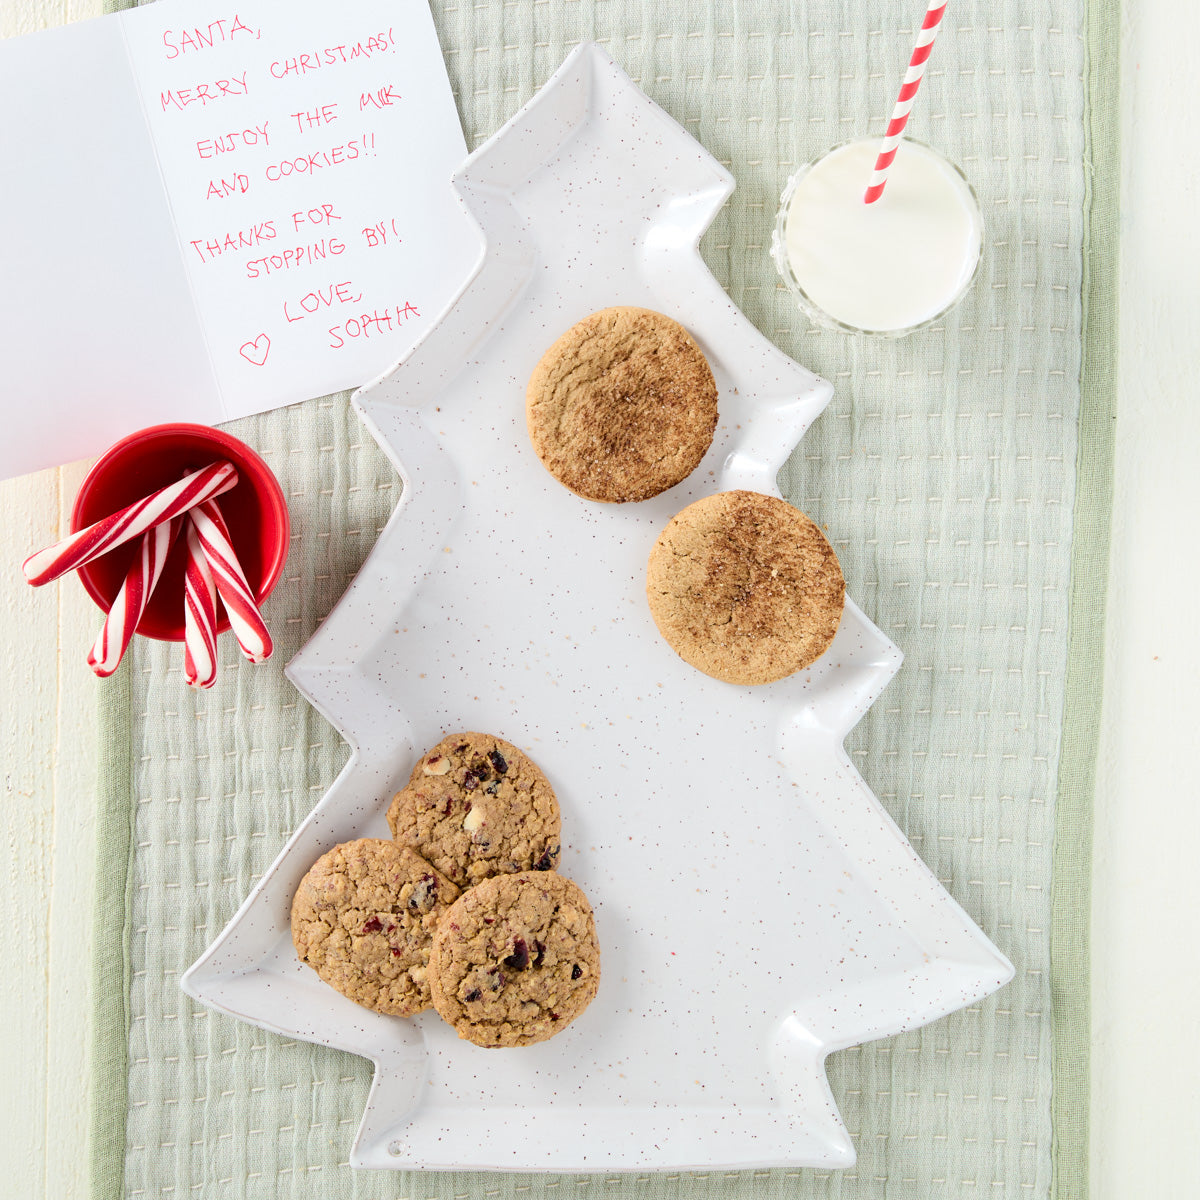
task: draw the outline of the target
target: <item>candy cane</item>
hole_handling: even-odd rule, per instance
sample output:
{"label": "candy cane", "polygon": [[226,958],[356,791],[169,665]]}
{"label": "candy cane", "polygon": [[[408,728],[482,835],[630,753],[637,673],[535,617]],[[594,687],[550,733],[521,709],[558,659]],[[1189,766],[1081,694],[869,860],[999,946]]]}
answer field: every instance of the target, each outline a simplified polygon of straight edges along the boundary
{"label": "candy cane", "polygon": [[150,597],[161,576],[170,548],[182,522],[183,517],[173,517],[153,527],[143,534],[138,554],[111,605],[95,644],[89,652],[87,661],[97,676],[107,677],[116,670],[144,612]]}
{"label": "candy cane", "polygon": [[273,648],[272,640],[232,545],[227,527],[218,507],[213,501],[206,501],[190,511],[189,520],[194,527],[237,641],[245,657],[252,663],[259,663],[269,657]]}
{"label": "candy cane", "polygon": [[896,154],[911,110],[947,4],[947,0],[932,0],[928,8],[911,57],[864,199],[868,205],[877,201],[883,193],[887,173]]}
{"label": "candy cane", "polygon": [[208,688],[215,682],[217,670],[216,649],[216,601],[212,573],[202,548],[193,522],[188,518],[186,536],[188,553],[185,574],[185,605],[184,678],[191,687]]}
{"label": "candy cane", "polygon": [[131,539],[145,533],[154,526],[186,511],[201,502],[231,489],[238,481],[237,471],[230,462],[220,462],[201,469],[168,486],[32,555],[22,565],[23,572],[30,585],[39,586],[52,581]]}

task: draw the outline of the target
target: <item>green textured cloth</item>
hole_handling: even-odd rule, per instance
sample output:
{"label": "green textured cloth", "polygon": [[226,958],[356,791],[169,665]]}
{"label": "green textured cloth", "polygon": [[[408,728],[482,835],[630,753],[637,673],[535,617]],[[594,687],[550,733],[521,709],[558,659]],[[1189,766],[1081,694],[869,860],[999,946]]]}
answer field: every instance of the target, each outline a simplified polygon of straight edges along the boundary
{"label": "green textured cloth", "polygon": [[469,146],[478,145],[535,92],[579,39],[595,39],[734,174],[739,187],[701,244],[707,260],[736,303],[782,348],[835,383],[837,394],[780,476],[786,496],[830,530],[855,599],[907,653],[903,670],[847,743],[865,778],[945,885],[1016,966],[1016,979],[996,996],[915,1032],[831,1056],[830,1081],[860,1156],[853,1169],[581,1177],[353,1172],[344,1164],[369,1088],[370,1064],[349,1055],[272,1035],[194,1005],[177,986],[180,975],[218,933],[346,760],[346,746],[284,680],[281,669],[343,593],[397,500],[400,483],[340,395],[238,422],[230,428],[262,452],[288,491],[295,532],[288,568],[266,611],[279,648],[270,664],[252,669],[223,638],[219,682],[209,694],[189,691],[172,648],[139,642],[104,694],[95,995],[97,1035],[90,1151],[96,1200],[126,1196],[333,1197],[378,1200],[607,1194],[858,1198],[1085,1197],[1087,1156],[1087,938],[1090,832],[1110,487],[1115,330],[1115,7],[1098,0],[979,0],[949,9],[909,128],[962,163],[981,199],[987,230],[981,275],[968,299],[941,325],[899,342],[848,337],[808,327],[780,288],[766,253],[780,189],[793,167],[845,137],[883,130],[921,12],[868,0],[637,3],[633,0],[497,0],[476,4],[432,2]]}

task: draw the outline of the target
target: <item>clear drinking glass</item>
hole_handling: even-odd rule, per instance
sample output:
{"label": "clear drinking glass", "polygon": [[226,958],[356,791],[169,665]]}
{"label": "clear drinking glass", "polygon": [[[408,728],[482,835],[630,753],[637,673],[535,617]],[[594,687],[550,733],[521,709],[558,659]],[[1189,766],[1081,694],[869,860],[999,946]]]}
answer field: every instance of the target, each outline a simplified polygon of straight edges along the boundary
{"label": "clear drinking glass", "polygon": [[862,202],[881,139],[861,138],[840,144],[794,172],[783,191],[771,248],[778,271],[804,314],[816,324],[833,330],[899,338],[941,319],[962,300],[976,278],[982,255],[983,221],[977,197],[962,169],[930,146],[908,139],[901,143],[880,199],[870,206]]}

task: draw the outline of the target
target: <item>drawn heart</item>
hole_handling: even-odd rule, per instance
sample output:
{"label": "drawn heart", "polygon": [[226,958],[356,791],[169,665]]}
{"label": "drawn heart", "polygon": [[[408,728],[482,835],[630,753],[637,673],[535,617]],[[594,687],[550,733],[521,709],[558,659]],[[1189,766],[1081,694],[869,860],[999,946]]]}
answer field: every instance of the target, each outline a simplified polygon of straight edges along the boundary
{"label": "drawn heart", "polygon": [[266,333],[262,333],[252,341],[248,341],[241,346],[239,352],[244,358],[252,364],[258,366],[264,365],[270,349],[270,339]]}

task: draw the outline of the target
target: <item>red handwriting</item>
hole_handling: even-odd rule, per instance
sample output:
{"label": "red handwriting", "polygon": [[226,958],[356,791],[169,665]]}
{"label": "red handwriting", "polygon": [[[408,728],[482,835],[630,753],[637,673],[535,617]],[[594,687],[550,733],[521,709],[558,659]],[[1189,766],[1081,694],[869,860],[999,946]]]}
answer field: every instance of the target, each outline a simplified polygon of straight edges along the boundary
{"label": "red handwriting", "polygon": [[239,352],[247,361],[256,366],[264,366],[269,352],[271,343],[268,335],[264,332],[260,334],[252,341],[246,342],[240,347]]}
{"label": "red handwriting", "polygon": [[242,146],[255,146],[261,141],[264,145],[269,145],[269,122],[265,122],[263,126],[256,126],[238,131],[231,131],[213,138],[196,142],[197,153],[201,159],[208,159],[223,153],[231,152]]}
{"label": "red handwriting", "polygon": [[397,244],[401,241],[395,218],[391,219],[363,228],[362,233],[369,248],[386,245],[390,234]]}
{"label": "red handwriting", "polygon": [[304,75],[312,71],[394,50],[395,44],[393,31],[390,27],[387,32],[372,35],[364,41],[322,48],[309,53],[304,53],[288,59],[273,61],[270,67],[271,76],[281,80],[291,75]]}
{"label": "red handwriting", "polygon": [[329,124],[338,119],[335,102],[310,111],[295,112],[290,114],[297,122],[298,131],[302,133],[309,129]]}
{"label": "red handwriting", "polygon": [[266,180],[274,182],[295,174],[313,174],[325,168],[356,160],[361,156],[373,153],[375,144],[375,134],[366,133],[361,139],[354,139],[342,144],[295,158],[268,165],[265,171]]}
{"label": "red handwriting", "polygon": [[168,29],[163,32],[162,39],[167,59],[174,59],[184,54],[211,48],[215,45],[239,38],[255,40],[261,37],[261,32],[247,25],[236,14],[231,18],[225,18],[214,21],[203,27],[196,27],[177,31]]}
{"label": "red handwriting", "polygon": [[318,287],[309,292],[298,300],[298,309],[290,309],[287,301],[283,301],[283,311],[285,319],[290,323],[302,320],[326,307],[331,308],[337,305],[360,302],[362,298],[361,293],[354,293],[354,285],[349,280],[330,284],[326,288]]}
{"label": "red handwriting", "polygon": [[160,102],[163,112],[172,107],[182,110],[194,103],[200,103],[203,107],[226,96],[244,95],[248,93],[247,72],[243,72],[240,76],[198,83],[192,87],[165,91],[160,94]]}
{"label": "red handwriting", "polygon": [[208,239],[198,239],[190,241],[190,245],[194,248],[201,262],[209,262],[228,252],[256,247],[264,242],[273,240],[277,235],[274,220],[267,220],[242,229],[224,233]]}
{"label": "red handwriting", "polygon": [[273,273],[311,265],[324,260],[329,256],[339,256],[346,250],[345,244],[336,238],[323,238],[316,242],[288,248],[277,253],[246,262],[246,276],[251,279],[268,276]]}
{"label": "red handwriting", "polygon": [[229,179],[221,178],[209,181],[205,197],[206,200],[227,198],[232,195],[243,194],[249,190],[249,178],[244,174],[236,173]]}
{"label": "red handwriting", "polygon": [[389,84],[372,92],[360,93],[359,106],[360,111],[369,107],[381,109],[390,106],[402,98],[394,93],[394,85]]}
{"label": "red handwriting", "polygon": [[390,331],[421,315],[418,309],[408,300],[402,305],[398,304],[348,319],[343,323],[329,328],[330,341],[329,348],[340,349],[350,341]]}
{"label": "red handwriting", "polygon": [[331,204],[324,204],[319,207],[313,208],[306,211],[298,211],[291,214],[295,232],[300,230],[301,225],[306,223],[319,225],[323,224],[330,225],[335,221],[341,221],[341,216],[335,213]]}

